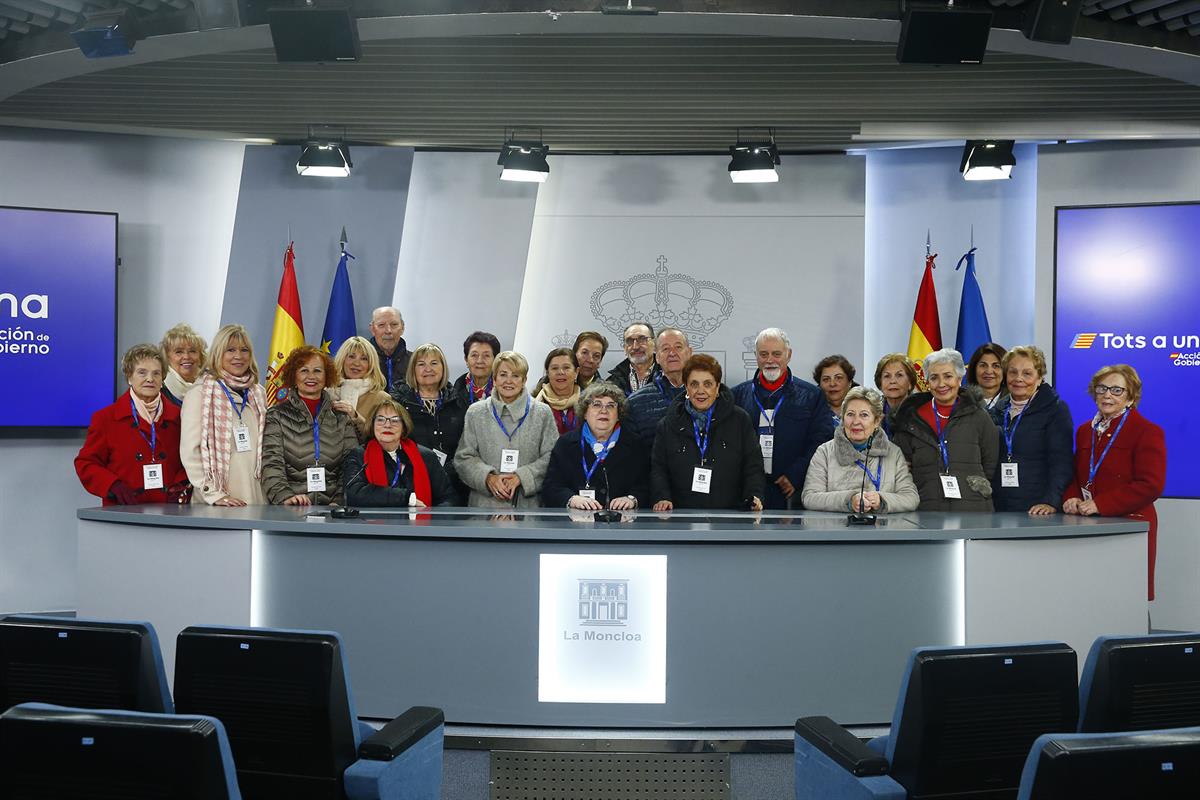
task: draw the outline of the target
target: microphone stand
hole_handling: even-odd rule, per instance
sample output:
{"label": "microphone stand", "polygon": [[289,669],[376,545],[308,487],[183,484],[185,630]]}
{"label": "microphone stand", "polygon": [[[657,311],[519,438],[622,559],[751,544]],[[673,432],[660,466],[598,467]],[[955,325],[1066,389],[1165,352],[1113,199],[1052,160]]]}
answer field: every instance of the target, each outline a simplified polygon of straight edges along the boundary
{"label": "microphone stand", "polygon": [[875,436],[874,431],[868,439],[863,458],[863,474],[859,497],[860,501],[859,510],[855,511],[848,515],[847,520],[848,526],[868,526],[877,524],[877,516],[873,514],[867,514],[862,511],[863,498],[869,466],[869,452]]}

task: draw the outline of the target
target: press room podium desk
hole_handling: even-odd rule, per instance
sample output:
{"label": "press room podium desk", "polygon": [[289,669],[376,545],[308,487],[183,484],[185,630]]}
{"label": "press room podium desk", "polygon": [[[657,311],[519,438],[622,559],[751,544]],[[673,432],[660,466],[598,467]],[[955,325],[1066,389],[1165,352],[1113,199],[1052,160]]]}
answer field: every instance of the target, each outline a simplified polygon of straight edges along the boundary
{"label": "press room podium desk", "polygon": [[[808,714],[826,714],[847,725],[890,721],[905,658],[914,646],[1060,639],[1084,656],[1096,635],[1147,632],[1147,524],[1124,519],[1002,514],[911,513],[888,516],[876,527],[847,527],[844,515],[814,512],[713,515],[677,512],[667,519],[643,511],[632,521],[611,525],[579,520],[560,510],[526,512],[510,522],[467,510],[436,510],[414,521],[404,512],[363,513],[357,520],[332,520],[325,510],[288,507],[133,506],[79,510],[79,616],[150,620],[157,628],[171,676],[177,632],[192,623],[338,630],[347,648],[359,715],[386,719],[415,704],[442,707],[449,722],[478,725],[589,728],[781,728]],[[537,696],[539,557],[541,553],[663,554],[667,555],[667,703],[654,705],[538,703]]]}

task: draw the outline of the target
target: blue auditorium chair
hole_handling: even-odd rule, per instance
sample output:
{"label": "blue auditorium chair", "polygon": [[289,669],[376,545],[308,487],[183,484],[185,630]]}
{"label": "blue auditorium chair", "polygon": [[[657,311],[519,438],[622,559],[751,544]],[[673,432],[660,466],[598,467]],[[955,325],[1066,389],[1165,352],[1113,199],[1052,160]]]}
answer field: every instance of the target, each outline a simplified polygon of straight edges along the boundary
{"label": "blue auditorium chair", "polygon": [[1200,633],[1099,637],[1089,650],[1080,683],[1080,732],[1133,731],[1155,729],[1200,726]]}
{"label": "blue auditorium chair", "polygon": [[242,795],[249,800],[288,798],[343,800],[436,800],[440,797],[444,728],[441,710],[415,706],[377,731],[357,719],[348,673],[346,651],[337,633],[323,631],[195,626],[182,630],[177,639],[174,689],[176,708],[180,713],[203,714],[221,719],[229,734]]}
{"label": "blue auditorium chair", "polygon": [[39,703],[15,705],[0,716],[0,796],[14,800],[75,800],[79,798],[120,798],[124,800],[175,798],[182,800],[241,800],[229,744],[222,723],[209,717],[71,708]]}
{"label": "blue auditorium chair", "polygon": [[1036,740],[1026,760],[1017,800],[1193,800],[1200,795],[1200,726],[1136,732],[1044,734]]}
{"label": "blue auditorium chair", "polygon": [[1043,733],[1075,730],[1078,713],[1076,652],[1062,642],[1012,645],[929,648],[916,648],[908,658],[889,734],[866,744],[827,717],[802,717],[795,725],[795,776],[797,800],[921,800],[925,798],[969,797],[975,800],[1010,800],[1015,797],[1025,759],[1034,740]]}
{"label": "blue auditorium chair", "polygon": [[61,617],[9,615],[0,619],[0,711],[24,702],[40,702],[72,707],[127,710],[154,713],[172,713],[173,707],[158,640],[153,626],[146,622],[92,620]]}

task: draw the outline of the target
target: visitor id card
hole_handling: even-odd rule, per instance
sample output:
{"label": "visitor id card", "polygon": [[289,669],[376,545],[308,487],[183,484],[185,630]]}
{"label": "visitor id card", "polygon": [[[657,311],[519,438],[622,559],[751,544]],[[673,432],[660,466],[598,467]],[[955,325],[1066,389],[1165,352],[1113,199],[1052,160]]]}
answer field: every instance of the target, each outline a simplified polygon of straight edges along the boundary
{"label": "visitor id card", "polygon": [[711,487],[712,470],[708,468],[696,467],[693,474],[692,491],[698,493],[709,494]]}
{"label": "visitor id card", "polygon": [[326,472],[324,467],[316,466],[307,468],[307,491],[312,492],[324,492],[326,489]]}
{"label": "visitor id card", "polygon": [[773,462],[774,434],[760,434],[759,437],[760,448],[762,453],[764,466],[764,471],[769,474],[772,472]]}
{"label": "visitor id card", "polygon": [[516,473],[519,463],[519,450],[513,449],[503,449],[501,455],[500,473]]}
{"label": "visitor id card", "polygon": [[1019,481],[1018,464],[1015,462],[1005,462],[1000,464],[1001,476],[1001,483],[1002,487],[1008,487],[1012,488],[1019,487]]}
{"label": "visitor id card", "polygon": [[162,489],[164,485],[163,474],[163,468],[161,464],[154,463],[143,465],[143,489]]}
{"label": "visitor id card", "polygon": [[240,424],[234,427],[235,447],[237,452],[249,452],[251,448],[250,434],[247,425]]}
{"label": "visitor id card", "polygon": [[942,486],[944,497],[948,499],[961,499],[961,493],[957,478],[952,475],[943,475],[939,475]]}

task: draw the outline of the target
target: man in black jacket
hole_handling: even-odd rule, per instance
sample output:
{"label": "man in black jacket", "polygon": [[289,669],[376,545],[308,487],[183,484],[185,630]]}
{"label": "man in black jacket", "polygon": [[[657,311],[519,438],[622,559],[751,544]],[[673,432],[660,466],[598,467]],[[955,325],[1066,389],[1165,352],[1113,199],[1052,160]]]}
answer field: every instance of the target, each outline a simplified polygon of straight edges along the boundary
{"label": "man in black jacket", "polygon": [[655,377],[661,374],[661,370],[655,360],[654,328],[648,323],[643,321],[635,321],[626,327],[622,334],[624,351],[627,357],[609,372],[607,378],[608,382],[619,386],[627,396],[641,388],[652,383]]}
{"label": "man in black jacket", "polygon": [[379,358],[380,367],[387,383],[384,389],[395,397],[397,388],[403,385],[410,355],[403,337],[405,325],[399,310],[391,306],[378,308],[373,311],[369,328],[372,335],[372,342]]}

